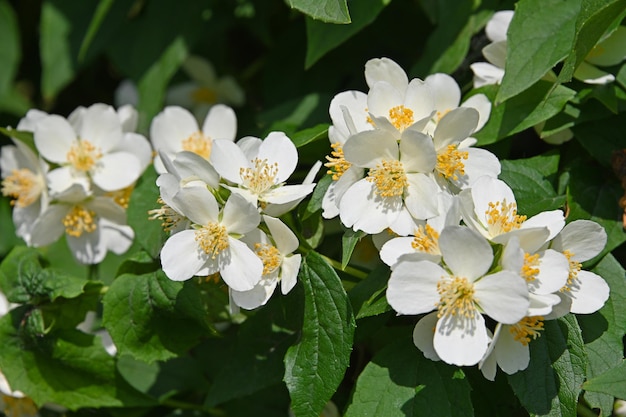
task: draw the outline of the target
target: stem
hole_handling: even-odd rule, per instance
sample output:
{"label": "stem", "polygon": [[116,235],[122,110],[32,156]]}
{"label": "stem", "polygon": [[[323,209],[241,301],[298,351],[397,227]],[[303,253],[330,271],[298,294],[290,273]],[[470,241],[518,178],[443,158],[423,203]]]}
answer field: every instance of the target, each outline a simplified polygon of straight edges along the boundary
{"label": "stem", "polygon": [[160,402],[161,405],[172,408],[186,410],[191,410],[200,411],[206,414],[214,416],[225,416],[224,412],[220,410],[212,408],[207,408],[202,405],[198,404],[184,402],[182,401],[176,400],[169,398],[171,399],[165,399]]}
{"label": "stem", "polygon": [[98,264],[90,264],[88,268],[87,279],[91,281],[94,281],[99,280],[99,271]]}
{"label": "stem", "polygon": [[598,417],[598,414],[586,405],[582,403],[579,401],[577,404],[577,416],[582,417]]}
{"label": "stem", "polygon": [[366,278],[368,274],[367,273],[356,268],[350,266],[342,267],[341,263],[324,255],[320,254],[320,256],[326,260],[332,267],[336,269],[344,272],[360,280],[362,280]]}

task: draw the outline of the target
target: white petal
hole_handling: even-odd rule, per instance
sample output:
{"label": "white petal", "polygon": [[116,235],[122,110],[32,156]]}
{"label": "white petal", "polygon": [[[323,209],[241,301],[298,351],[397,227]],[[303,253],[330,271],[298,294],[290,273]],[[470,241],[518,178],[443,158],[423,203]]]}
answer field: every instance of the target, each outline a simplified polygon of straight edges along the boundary
{"label": "white petal", "polygon": [[433,341],[435,332],[435,328],[438,320],[437,312],[433,312],[420,319],[416,325],[413,332],[413,341],[416,347],[420,349],[426,358],[435,361],[439,361],[441,360],[434,348]]}
{"label": "white petal", "polygon": [[549,249],[540,253],[539,263],[539,273],[533,281],[528,284],[532,292],[536,294],[549,294],[558,291],[566,284],[569,273],[569,261],[564,255],[552,249]]}
{"label": "white petal", "polygon": [[302,184],[298,185],[284,185],[271,189],[260,196],[260,200],[271,204],[280,205],[299,200],[301,200],[312,192],[315,187],[315,184]]}
{"label": "white petal", "polygon": [[368,60],[365,65],[365,77],[368,87],[372,88],[374,84],[380,81],[385,81],[391,84],[399,91],[403,91],[407,88],[408,82],[408,78],[404,70],[394,61],[388,58],[383,57]]}
{"label": "white petal", "polygon": [[601,309],[609,296],[610,291],[609,287],[604,279],[598,275],[589,271],[582,270],[577,273],[577,279],[575,285],[566,294],[572,299],[571,312],[577,314],[589,314]]}
{"label": "white petal", "polygon": [[[547,320],[549,314],[554,313],[553,307],[558,305],[561,301],[561,297],[555,294],[549,294],[541,295],[529,293],[529,298],[530,304],[526,315],[530,317],[537,316],[542,316]],[[569,313],[569,309],[571,304],[571,302],[567,304],[566,311],[558,317]],[[558,318],[556,317],[549,317],[552,318]]]}
{"label": "white petal", "polygon": [[539,227],[547,227],[549,231],[549,235],[547,240],[553,239],[563,228],[565,224],[564,213],[560,210],[554,210],[542,212],[524,221],[521,227],[521,229]]}
{"label": "white petal", "polygon": [[370,234],[378,233],[389,227],[398,216],[403,206],[401,197],[380,197],[375,192],[375,185],[364,178],[350,187],[343,196],[339,204],[341,221],[347,227],[351,227],[355,230],[362,230]]}
{"label": "white petal", "polygon": [[263,263],[251,249],[245,243],[229,237],[229,248],[218,255],[218,259],[220,272],[223,279],[229,287],[236,291],[247,291],[253,289],[256,284],[261,280],[263,268]]}
{"label": "white petal", "polygon": [[141,162],[136,156],[126,152],[114,152],[105,155],[100,159],[96,168],[91,171],[93,182],[104,191],[113,191],[125,188],[134,183],[139,177],[141,173]]}
{"label": "white petal", "polygon": [[296,255],[285,257],[283,260],[281,267],[280,277],[281,279],[281,291],[283,295],[289,293],[297,283],[297,278],[302,258],[300,254],[294,254]]}
{"label": "white petal", "polygon": [[415,121],[430,117],[435,109],[435,101],[430,89],[422,80],[416,79],[410,80],[410,82],[405,94],[404,105],[413,111],[413,117]]}
{"label": "white petal", "polygon": [[106,153],[110,150],[115,148],[122,139],[123,134],[120,121],[113,107],[105,104],[98,103],[87,108],[83,115],[82,120],[78,134],[81,140],[86,140],[101,149],[102,153]]}
{"label": "white petal", "polygon": [[514,15],[514,11],[510,10],[503,10],[495,13],[488,22],[485,29],[486,34],[489,39],[494,42],[497,41],[503,41],[507,39],[507,34],[508,28],[512,19]]}
{"label": "white petal", "polygon": [[399,150],[397,140],[390,136],[383,131],[379,130],[363,131],[352,136],[348,139],[343,148],[344,156],[347,161],[359,167],[375,168],[377,164],[381,163],[384,160],[390,161],[399,159]]}
{"label": "white petal", "polygon": [[467,227],[457,226],[447,226],[441,233],[439,239],[439,246],[446,264],[455,276],[464,277],[471,281],[483,276],[489,269],[493,260],[493,254],[492,249],[487,240]]}
{"label": "white petal", "polygon": [[516,202],[513,192],[508,185],[501,180],[487,176],[484,176],[477,179],[473,185],[471,190],[471,194],[474,205],[474,210],[478,219],[484,222],[486,212],[489,208],[489,203],[492,202],[494,203],[506,200],[507,204],[514,203]]}
{"label": "white petal", "polygon": [[213,166],[205,159],[201,156],[193,152],[183,151],[177,153],[172,163],[177,173],[184,182],[193,181],[191,180],[199,179],[215,190],[219,187],[219,175]]}
{"label": "white petal", "polygon": [[449,315],[443,317],[438,320],[433,341],[434,349],[442,360],[447,363],[459,366],[468,366],[477,364],[482,358],[487,350],[489,342],[489,338],[482,315],[476,313],[472,319]]}
{"label": "white petal", "polygon": [[475,132],[480,131],[487,122],[489,118],[491,111],[492,104],[489,100],[486,95],[482,94],[475,94],[462,103],[460,107],[466,107],[473,108],[478,111],[479,115],[479,120]]}
{"label": "white petal", "polygon": [[61,167],[54,169],[47,173],[46,180],[48,186],[49,192],[52,197],[55,197],[62,193],[69,188],[77,184],[86,190],[90,189],[91,184],[89,178],[85,175],[76,173],[71,166],[61,166]]}
{"label": "white petal", "polygon": [[116,150],[121,150],[132,154],[138,158],[140,162],[140,169],[143,173],[152,160],[152,149],[148,140],[142,135],[130,132],[124,134],[123,138],[116,148]]}
{"label": "white petal", "polygon": [[472,108],[467,107],[459,107],[447,113],[438,123],[433,137],[435,148],[440,150],[450,144],[459,142],[470,136],[476,129],[478,123],[479,117],[478,111]]}
{"label": "white petal", "polygon": [[101,218],[103,218],[120,225],[126,225],[126,211],[121,206],[117,204],[111,198],[100,196],[96,197],[85,203],[86,208],[95,212]]}
{"label": "white petal", "polygon": [[181,188],[176,194],[173,199],[181,213],[197,224],[201,225],[205,225],[211,222],[216,222],[218,218],[219,208],[216,199],[206,187],[200,186]]}
{"label": "white petal", "polygon": [[236,136],[237,125],[237,121],[235,113],[231,107],[221,104],[217,104],[212,106],[207,115],[202,127],[202,131],[204,134],[212,139],[224,139],[234,141]]}
{"label": "white petal", "polygon": [[428,76],[424,81],[426,85],[430,88],[434,101],[435,109],[442,114],[444,114],[448,111],[458,107],[461,99],[461,91],[456,81],[449,75],[442,73],[437,73]]}
{"label": "white petal", "polygon": [[504,75],[504,69],[500,68],[488,63],[482,62],[478,62],[470,65],[470,67],[474,74],[473,84],[475,88],[479,88],[483,86],[488,85],[500,84]]}
{"label": "white petal", "polygon": [[437,184],[433,181],[431,177],[419,173],[407,175],[408,186],[405,191],[405,200],[406,208],[414,218],[422,220],[431,218],[439,214],[437,200],[438,189]]}
{"label": "white petal", "polygon": [[391,84],[384,81],[380,81],[373,85],[368,93],[367,102],[368,112],[375,116],[387,118],[389,117],[389,110],[393,108],[404,104],[404,90],[398,90]]}
{"label": "white petal", "polygon": [[[367,110],[367,95],[359,91],[346,91],[336,95],[331,101],[329,107],[329,112],[334,128],[339,131],[339,136],[344,140],[342,141],[336,138],[342,144],[349,135],[365,130],[373,128],[367,120],[368,115]],[[329,139],[331,135],[329,131]]]}
{"label": "white petal", "polygon": [[495,243],[505,244],[513,237],[519,239],[520,245],[527,253],[533,253],[539,250],[545,243],[549,234],[549,231],[547,227],[542,227],[538,228],[522,228],[501,234],[490,239]]}
{"label": "white petal", "polygon": [[40,120],[35,127],[34,136],[34,141],[37,149],[43,157],[52,162],[59,163],[65,163],[67,160],[67,154],[73,144],[77,139],[76,133],[67,120],[60,116],[56,115],[50,115]]}
{"label": "white petal", "polygon": [[464,163],[464,168],[465,174],[461,176],[460,175],[458,180],[448,179],[454,184],[461,189],[472,187],[475,181],[482,176],[488,176],[493,178],[497,178],[501,171],[501,165],[499,159],[492,153],[487,150],[479,148],[465,148],[461,150],[468,152],[468,158]]}
{"label": "white petal", "polygon": [[263,305],[265,305],[272,295],[277,284],[277,280],[274,276],[273,280],[265,278],[258,282],[253,289],[246,291],[240,291],[232,290],[231,295],[235,303],[240,307],[247,310],[251,310]]}
{"label": "white petal", "polygon": [[500,42],[496,42],[486,45],[482,50],[483,55],[488,62],[499,68],[505,68],[506,63],[507,41],[502,41]]}
{"label": "white petal", "polygon": [[268,227],[269,230],[276,247],[282,255],[286,255],[295,251],[299,245],[298,239],[288,226],[283,223],[280,219],[264,215],[263,220]]}
{"label": "white petal", "polygon": [[502,329],[497,340],[494,353],[498,364],[503,371],[510,375],[527,368],[529,363],[530,358],[529,347],[515,340],[513,334],[509,331],[510,327],[505,325]]}
{"label": "white petal", "polygon": [[259,225],[261,218],[256,207],[250,204],[249,202],[239,195],[235,194],[231,194],[224,207],[223,212],[222,224],[226,227],[229,233],[244,234],[254,229]]}
{"label": "white petal", "polygon": [[244,153],[246,160],[251,161],[258,156],[260,146],[263,142],[261,139],[253,136],[247,136],[238,140],[236,143]]}
{"label": "white petal", "polygon": [[127,133],[131,133],[136,131],[138,123],[138,112],[133,106],[129,104],[125,104],[117,109],[117,114],[120,121],[123,132]]}
{"label": "white petal", "polygon": [[107,219],[100,219],[99,228],[100,226],[101,240],[105,243],[106,249],[111,251],[116,254],[120,255],[126,252],[132,244],[134,236],[134,231],[130,226],[118,225],[108,221]]}
{"label": "white petal", "polygon": [[435,168],[437,161],[437,156],[431,136],[412,130],[405,130],[402,135],[400,143],[400,159],[406,172],[414,172],[429,173]]}
{"label": "white petal", "polygon": [[165,243],[161,251],[161,257],[162,269],[169,279],[176,281],[183,281],[192,278],[210,259],[206,253],[200,249],[195,239],[195,230],[184,230],[169,237]]}
{"label": "white petal", "polygon": [[441,278],[448,275],[445,270],[438,265],[428,261],[402,261],[397,263],[390,277],[386,294],[387,300],[390,306],[400,314],[409,315],[427,313],[435,309],[440,300],[440,296],[437,290],[437,284]]}
{"label": "white petal", "polygon": [[210,157],[210,162],[218,173],[227,180],[240,185],[242,181],[240,172],[241,168],[245,168],[249,167],[251,162],[246,158],[241,148],[231,141],[230,140],[213,140],[212,147],[212,151]]}
{"label": "white petal", "polygon": [[199,131],[198,123],[192,114],[187,110],[181,107],[175,106],[168,106],[152,120],[150,131],[150,139],[155,150],[171,154],[182,150],[182,142],[193,134]]}
{"label": "white petal", "polygon": [[388,241],[381,247],[380,252],[380,257],[383,262],[389,266],[394,266],[398,262],[399,258],[403,255],[415,253],[416,250],[412,248],[413,237],[398,237],[392,239]]}
{"label": "white petal", "polygon": [[573,254],[572,259],[578,262],[583,262],[592,258],[599,254],[605,247],[607,239],[607,235],[603,227],[597,223],[589,220],[575,220],[565,226],[559,235],[555,237],[552,243],[552,248],[558,251],[562,252],[566,250]]}
{"label": "white petal", "polygon": [[106,256],[106,246],[103,240],[102,241],[100,230],[96,229],[94,232],[88,233],[83,233],[78,237],[67,235],[66,240],[72,254],[79,263],[86,264],[96,264],[101,262]]}
{"label": "white petal", "polygon": [[42,213],[33,226],[31,237],[31,242],[34,247],[46,246],[58,240],[65,232],[65,228],[62,221],[64,217],[68,214],[71,207],[63,204],[56,204],[48,207],[46,211]]}
{"label": "white petal", "polygon": [[499,322],[506,324],[512,324],[516,323],[526,315],[529,305],[528,289],[526,283],[520,276],[509,271],[501,271],[494,274],[488,275],[474,283],[475,297],[476,301],[487,315]]}
{"label": "white petal", "polygon": [[278,167],[278,172],[275,179],[276,183],[280,183],[286,181],[295,170],[298,160],[298,154],[295,146],[291,140],[282,132],[271,132],[260,145],[258,157],[261,161],[267,159],[268,163],[272,164],[276,163]]}

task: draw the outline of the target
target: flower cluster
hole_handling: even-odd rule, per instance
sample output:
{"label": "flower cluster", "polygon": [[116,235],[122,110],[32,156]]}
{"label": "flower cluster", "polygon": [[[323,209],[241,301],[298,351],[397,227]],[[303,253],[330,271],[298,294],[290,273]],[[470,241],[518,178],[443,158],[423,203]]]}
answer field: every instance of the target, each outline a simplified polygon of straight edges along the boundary
{"label": "flower cluster", "polygon": [[443,74],[408,81],[405,72],[394,61],[384,58],[367,61],[364,74],[370,89],[367,94],[353,91],[338,94],[330,104],[330,114],[334,124],[329,130],[332,152],[326,165],[333,180],[324,198],[324,217],[338,216],[346,227],[384,236],[375,241],[381,244],[379,257],[392,269],[386,295],[390,305],[398,314],[409,315],[425,314],[414,327],[414,343],[428,358],[458,365],[478,365],[487,378],[494,379],[497,367],[510,374],[526,368],[529,362],[528,342],[540,335],[545,320],[554,319],[570,312],[584,314],[597,311],[609,297],[608,284],[596,274],[582,270],[581,263],[598,255],[604,247],[607,239],[604,229],[593,221],[577,220],[566,225],[563,212],[559,210],[542,212],[530,218],[518,213],[514,192],[499,178],[500,163],[492,153],[471,147],[476,141],[470,136],[486,122],[490,108],[485,97],[474,96],[459,107],[460,91],[453,79]]}
{"label": "flower cluster", "polygon": [[181,281],[197,276],[219,275],[228,286],[232,302],[243,309],[252,309],[267,303],[279,281],[284,295],[295,286],[302,255],[292,253],[300,246],[297,237],[278,217],[288,212],[314,189],[313,178],[317,171],[313,170],[302,184],[286,185],[287,181],[296,168],[299,153],[292,141],[283,132],[272,132],[264,139],[248,136],[236,141],[236,116],[232,109],[224,105],[215,105],[209,112],[200,131],[191,113],[179,107],[167,107],[152,121],[151,132],[152,140],[159,152],[154,164],[160,174],[157,181],[160,191],[161,208],[151,211],[153,218],[161,220],[163,227],[170,235],[161,252],[161,260],[164,273],[172,280]]}
{"label": "flower cluster", "polygon": [[29,111],[17,126],[17,131],[32,132],[34,140],[33,148],[15,138],[13,146],[3,147],[0,159],[3,195],[11,197],[14,206],[13,217],[17,234],[30,246],[39,247],[53,243],[64,235],[75,259],[82,264],[95,264],[101,262],[109,251],[119,254],[124,253],[132,243],[134,232],[126,223],[126,209],[134,184],[151,161],[151,148],[146,138],[134,132],[136,127],[136,111],[130,107],[123,107],[118,110],[103,104],[95,104],[87,108],[79,107],[67,118],[34,110]]}

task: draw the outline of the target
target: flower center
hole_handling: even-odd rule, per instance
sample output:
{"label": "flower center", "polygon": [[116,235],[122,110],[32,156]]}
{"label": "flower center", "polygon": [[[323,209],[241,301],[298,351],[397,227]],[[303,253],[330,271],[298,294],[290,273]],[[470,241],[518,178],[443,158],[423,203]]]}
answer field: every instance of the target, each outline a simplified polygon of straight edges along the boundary
{"label": "flower center", "polygon": [[414,123],[413,111],[401,105],[391,108],[389,111],[389,118],[394,127],[399,130],[403,130],[410,126]]}
{"label": "flower center", "polygon": [[561,292],[569,291],[577,285],[577,279],[578,273],[582,268],[582,264],[571,258],[575,255],[568,250],[564,250],[562,255],[565,255],[569,262],[569,274],[565,286],[560,289]]}
{"label": "flower center", "polygon": [[161,226],[165,232],[169,232],[177,226],[177,225],[185,218],[169,206],[159,197],[157,202],[163,206],[158,209],[149,210],[148,213],[150,215],[149,220],[161,220]]}
{"label": "flower center", "polygon": [[86,140],[77,140],[71,147],[67,154],[67,160],[76,170],[84,172],[90,171],[102,156],[100,149]]}
{"label": "flower center", "polygon": [[206,87],[199,87],[192,92],[191,96],[193,101],[197,103],[204,103],[213,104],[217,102],[217,95],[215,91]]}
{"label": "flower center", "polygon": [[72,209],[63,219],[62,222],[65,227],[66,234],[75,237],[79,237],[84,233],[89,233],[93,232],[97,229],[96,216],[95,212],[87,209],[81,205],[75,205]]}
{"label": "flower center", "polygon": [[535,316],[531,317],[525,317],[517,323],[509,327],[509,331],[513,334],[515,340],[526,346],[530,343],[531,339],[535,339],[541,335],[540,333],[544,328],[544,318],[541,316]]}
{"label": "flower center", "polygon": [[42,182],[38,176],[28,169],[23,168],[21,169],[13,170],[9,176],[3,179],[1,191],[4,196],[9,196],[13,198],[11,204],[21,208],[29,206],[36,201],[41,193],[43,187]]}
{"label": "flower center", "polygon": [[495,236],[513,230],[519,229],[522,223],[526,220],[526,216],[522,215],[517,215],[517,206],[515,202],[509,203],[508,204],[505,199],[500,202],[489,202],[489,207],[485,212],[486,218],[491,234]]}
{"label": "flower center", "polygon": [[397,160],[384,160],[374,168],[370,169],[367,177],[367,181],[372,182],[376,185],[378,195],[382,197],[387,197],[400,196],[404,193],[404,188],[408,186],[408,182],[402,163]]}
{"label": "flower center", "polygon": [[436,169],[439,173],[441,175],[447,179],[458,180],[459,176],[465,175],[463,160],[467,160],[469,155],[468,151],[458,151],[458,145],[452,144],[447,146],[443,152],[437,154],[437,160]]}
{"label": "flower center", "polygon": [[254,246],[255,252],[260,259],[262,260],[263,264],[263,271],[262,275],[267,275],[273,272],[278,268],[279,268],[282,262],[282,258],[280,253],[277,248],[270,244],[256,243]]}
{"label": "flower center", "polygon": [[130,186],[116,191],[107,192],[105,195],[113,199],[115,203],[122,207],[122,208],[127,209],[129,204],[130,199],[134,186]]}
{"label": "flower center", "polygon": [[210,138],[206,136],[201,132],[197,131],[192,134],[186,139],[182,141],[182,146],[183,150],[195,153],[201,156],[206,159],[209,159],[211,152],[212,146],[212,142]]}
{"label": "flower center", "polygon": [[439,318],[446,316],[455,316],[467,318],[474,318],[476,308],[474,301],[474,294],[475,292],[473,284],[463,277],[455,277],[450,279],[446,278],[439,281],[437,285],[437,290],[440,295],[440,300],[437,305]]}
{"label": "flower center", "polygon": [[416,251],[429,253],[434,254],[440,254],[438,243],[439,233],[433,228],[427,224],[424,226],[418,226],[418,230],[415,232],[415,236],[411,244],[411,245]]}
{"label": "flower center", "polygon": [[212,259],[214,259],[223,251],[229,247],[228,234],[226,229],[222,224],[211,222],[195,231],[195,239],[198,243],[200,247],[207,255],[211,255]]}
{"label": "flower center", "polygon": [[540,271],[538,267],[539,265],[539,254],[530,255],[529,253],[524,253],[524,265],[522,266],[521,275],[525,279],[527,283],[531,282],[535,280]]}
{"label": "flower center", "polygon": [[332,180],[336,181],[351,167],[351,163],[345,160],[343,151],[342,147],[340,143],[334,143],[330,146],[334,149],[331,152],[331,156],[325,156],[328,161],[325,165],[329,169],[327,172],[328,175],[332,175]]}
{"label": "flower center", "polygon": [[278,163],[269,164],[267,159],[260,160],[259,158],[256,158],[250,162],[255,166],[247,168],[240,168],[240,177],[242,178],[243,184],[246,188],[259,195],[275,185],[275,179],[278,172]]}

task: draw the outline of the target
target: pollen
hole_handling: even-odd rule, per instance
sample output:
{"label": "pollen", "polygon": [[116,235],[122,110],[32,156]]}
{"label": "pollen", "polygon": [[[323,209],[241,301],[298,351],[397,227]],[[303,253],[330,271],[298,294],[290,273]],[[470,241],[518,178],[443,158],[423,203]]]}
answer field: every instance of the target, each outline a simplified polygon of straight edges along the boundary
{"label": "pollen", "polygon": [[328,175],[332,175],[332,180],[336,181],[351,167],[351,163],[345,160],[343,151],[342,147],[340,143],[334,143],[330,145],[333,149],[331,152],[331,156],[325,156],[328,162],[324,165],[329,169],[327,172]]}
{"label": "pollen", "polygon": [[429,253],[434,254],[439,254],[440,252],[438,244],[439,234],[435,229],[430,226],[431,225],[426,224],[425,226],[418,226],[418,229],[415,233],[413,241],[412,240],[411,245],[416,251]]}
{"label": "pollen", "polygon": [[193,101],[197,103],[201,103],[214,104],[217,102],[217,95],[215,90],[205,87],[199,87],[192,92],[191,96]]}
{"label": "pollen", "polygon": [[182,141],[182,146],[183,150],[187,151],[192,152],[206,159],[210,157],[212,146],[212,139],[204,135],[201,131],[197,131],[192,134],[186,139]]}
{"label": "pollen", "polygon": [[459,179],[459,175],[464,175],[465,171],[464,170],[465,166],[463,161],[468,159],[469,154],[468,151],[458,151],[458,145],[451,144],[446,147],[445,150],[437,155],[437,160],[436,169],[439,173],[441,175],[447,179],[451,179],[455,181]]}
{"label": "pollen", "polygon": [[515,202],[509,203],[508,204],[505,199],[500,202],[490,202],[489,207],[485,212],[487,222],[490,231],[492,235],[497,235],[519,229],[522,223],[526,220],[526,216],[517,214],[517,206]]}
{"label": "pollen", "polygon": [[203,226],[195,231],[195,239],[198,243],[200,247],[206,254],[211,256],[213,260],[223,251],[229,247],[228,234],[226,229],[222,224],[211,222],[204,226]]}
{"label": "pollen", "polygon": [[413,111],[401,105],[391,108],[389,111],[389,118],[394,127],[399,130],[403,130],[410,126],[414,123]]}
{"label": "pollen", "polygon": [[113,199],[115,203],[122,207],[122,208],[127,209],[129,204],[130,199],[134,186],[130,186],[120,190],[108,192],[104,195]]}
{"label": "pollen", "polygon": [[529,253],[524,253],[524,265],[522,266],[521,275],[526,281],[527,283],[531,282],[535,280],[540,271],[538,267],[539,265],[539,254],[530,255]]}
{"label": "pollen", "polygon": [[569,262],[569,274],[565,286],[560,289],[560,292],[571,291],[572,287],[576,286],[578,278],[578,273],[582,268],[582,264],[572,259],[574,255],[570,250],[563,251],[563,255],[565,255]]}
{"label": "pollen", "polygon": [[544,318],[541,316],[535,316],[531,317],[525,317],[514,325],[510,326],[509,330],[514,337],[515,340],[526,346],[530,343],[531,339],[533,340],[540,336],[540,332],[544,330]]}
{"label": "pollen", "polygon": [[278,163],[269,164],[267,159],[262,159],[256,158],[252,161],[253,167],[244,168],[240,168],[240,176],[243,182],[242,185],[257,195],[260,195],[275,185],[275,180],[278,173]]}
{"label": "pollen", "polygon": [[102,156],[100,149],[87,140],[77,140],[71,147],[66,156],[68,161],[77,171],[86,172],[91,171]]}
{"label": "pollen", "polygon": [[437,290],[440,295],[440,300],[437,305],[439,318],[446,316],[452,316],[469,319],[474,318],[476,308],[474,297],[475,292],[473,284],[463,277],[455,277],[450,279],[446,278],[439,281],[437,285]]}
{"label": "pollen", "polygon": [[255,243],[254,248],[255,252],[262,261],[263,265],[263,271],[262,275],[267,275],[275,271],[279,268],[282,263],[282,258],[280,253],[276,247],[270,244]]}
{"label": "pollen", "polygon": [[161,220],[161,226],[165,232],[169,232],[175,228],[184,218],[184,217],[177,212],[168,205],[159,197],[157,201],[162,207],[158,209],[148,210],[149,220]]}
{"label": "pollen", "polygon": [[374,168],[370,169],[366,180],[375,184],[377,189],[376,191],[379,196],[384,197],[388,197],[401,196],[408,185],[407,177],[401,162],[397,160],[384,160]]}
{"label": "pollen", "polygon": [[92,233],[97,229],[96,214],[94,211],[87,209],[81,205],[75,205],[72,209],[63,219],[62,222],[65,228],[66,234],[75,237],[79,237],[84,233]]}
{"label": "pollen", "polygon": [[30,170],[23,168],[21,169],[13,170],[9,176],[2,180],[1,190],[3,195],[13,198],[11,204],[17,207],[23,208],[28,206],[35,202],[39,197],[42,191],[43,185],[41,179]]}

